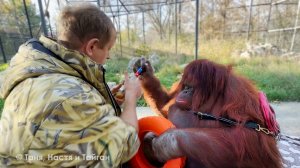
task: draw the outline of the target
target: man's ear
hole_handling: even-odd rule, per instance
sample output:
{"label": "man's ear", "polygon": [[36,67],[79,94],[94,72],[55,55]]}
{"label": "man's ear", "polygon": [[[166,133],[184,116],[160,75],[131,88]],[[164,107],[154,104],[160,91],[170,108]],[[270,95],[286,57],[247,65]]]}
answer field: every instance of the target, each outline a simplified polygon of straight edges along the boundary
{"label": "man's ear", "polygon": [[95,49],[99,44],[98,45],[99,41],[97,38],[93,38],[91,39],[88,41],[87,40],[85,47],[84,45],[85,49],[85,53],[89,56],[93,56],[94,51]]}

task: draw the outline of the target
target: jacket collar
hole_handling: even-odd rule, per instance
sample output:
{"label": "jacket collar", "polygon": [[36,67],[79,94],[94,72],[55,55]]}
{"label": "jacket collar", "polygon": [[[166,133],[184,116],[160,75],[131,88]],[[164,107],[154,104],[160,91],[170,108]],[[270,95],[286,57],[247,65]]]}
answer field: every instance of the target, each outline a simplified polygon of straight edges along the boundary
{"label": "jacket collar", "polygon": [[104,96],[106,100],[109,100],[109,96],[106,90],[104,83],[104,76],[105,70],[101,64],[98,64],[92,60],[86,55],[75,50],[69,49],[60,44],[54,40],[46,37],[45,36],[41,36],[39,40],[43,45],[57,55],[60,59],[71,67],[80,74],[82,78],[93,86]]}

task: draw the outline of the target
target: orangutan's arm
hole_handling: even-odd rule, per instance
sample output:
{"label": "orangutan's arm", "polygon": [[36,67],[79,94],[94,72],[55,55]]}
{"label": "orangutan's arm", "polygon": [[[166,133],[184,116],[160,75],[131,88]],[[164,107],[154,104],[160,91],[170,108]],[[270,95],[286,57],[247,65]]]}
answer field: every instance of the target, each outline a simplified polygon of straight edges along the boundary
{"label": "orangutan's arm", "polygon": [[163,163],[171,159],[185,156],[186,157],[191,158],[208,167],[230,167],[234,160],[236,160],[235,152],[232,144],[236,142],[233,137],[226,133],[224,129],[217,128],[211,129],[213,128],[189,128],[187,129],[171,129],[158,137],[153,139],[152,146],[154,154],[158,161]]}
{"label": "orangutan's arm", "polygon": [[157,113],[161,113],[164,117],[167,117],[167,114],[170,106],[175,103],[175,95],[176,97],[178,83],[173,84],[172,88],[169,92],[162,86],[158,78],[157,78],[153,75],[148,77],[141,80],[142,87],[143,89],[144,97],[146,101],[152,109],[156,110]]}

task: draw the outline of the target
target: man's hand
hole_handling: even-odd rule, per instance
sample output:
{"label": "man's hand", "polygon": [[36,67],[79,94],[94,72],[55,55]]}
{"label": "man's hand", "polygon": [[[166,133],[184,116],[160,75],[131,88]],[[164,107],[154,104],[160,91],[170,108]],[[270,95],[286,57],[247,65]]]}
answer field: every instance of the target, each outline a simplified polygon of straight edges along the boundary
{"label": "man's hand", "polygon": [[125,90],[125,92],[126,90],[125,95],[126,100],[128,98],[126,97],[133,98],[132,102],[133,101],[136,101],[141,97],[142,93],[140,82],[139,80],[134,77],[129,77],[128,73],[126,71],[125,76],[125,80],[124,84]]}
{"label": "man's hand", "polygon": [[124,87],[124,80],[123,82],[115,86],[111,89],[111,91],[115,99],[119,105],[122,105],[124,103],[125,99],[125,90],[120,88],[122,88],[123,85]]}
{"label": "man's hand", "polygon": [[125,74],[125,81],[124,85],[125,89],[125,94],[124,109],[120,117],[127,123],[131,125],[136,128],[137,132],[139,130],[138,126],[136,110],[136,103],[138,98],[141,97],[141,90],[140,81],[136,78],[129,78],[127,71]]}

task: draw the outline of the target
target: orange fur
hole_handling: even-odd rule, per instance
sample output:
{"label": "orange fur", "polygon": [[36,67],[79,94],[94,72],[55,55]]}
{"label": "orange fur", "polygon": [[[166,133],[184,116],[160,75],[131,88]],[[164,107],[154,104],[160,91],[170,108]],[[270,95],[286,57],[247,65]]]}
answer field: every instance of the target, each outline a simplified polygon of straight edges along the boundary
{"label": "orange fur", "polygon": [[[276,140],[272,137],[252,129],[244,127],[243,124],[248,121],[253,121],[265,127],[265,124],[258,98],[258,90],[249,80],[233,73],[230,66],[228,67],[205,60],[197,60],[190,63],[185,69],[181,81],[174,86],[171,91],[165,90],[160,84],[159,80],[153,76],[152,78],[145,79],[142,83],[145,98],[147,102],[157,113],[169,118],[178,129],[178,139],[180,151],[187,159],[187,167],[261,167],[259,168],[268,167],[277,168],[282,167],[282,159],[276,144]],[[204,112],[217,116],[233,119],[241,124],[237,126],[228,127],[221,123],[216,121],[200,120],[189,112],[179,109],[174,103],[177,95],[186,83],[194,87],[192,110]],[[172,133],[172,131],[166,133]]]}

